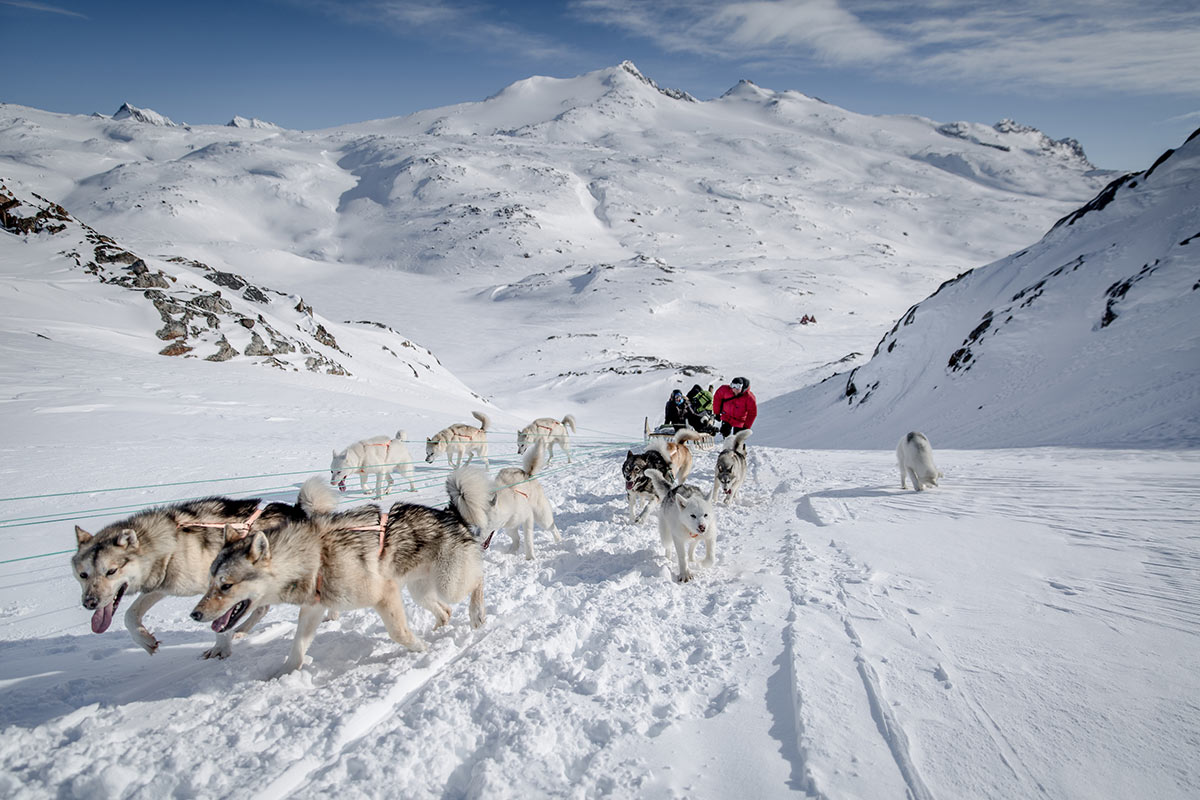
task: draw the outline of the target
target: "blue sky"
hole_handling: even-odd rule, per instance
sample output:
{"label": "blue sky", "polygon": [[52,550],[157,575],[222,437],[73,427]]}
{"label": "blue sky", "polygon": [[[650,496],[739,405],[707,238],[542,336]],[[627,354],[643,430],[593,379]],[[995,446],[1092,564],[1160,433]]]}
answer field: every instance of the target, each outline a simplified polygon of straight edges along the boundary
{"label": "blue sky", "polygon": [[661,86],[682,89],[703,100],[718,96],[745,77],[768,89],[801,91],[859,113],[918,114],[940,121],[994,122],[1006,117],[1040,128],[1054,138],[1077,138],[1097,167],[1140,170],[1200,126],[1200,2],[1193,0],[920,0],[759,0],[752,2],[661,0],[580,0],[506,3],[487,0],[287,0],[112,2],[0,0],[0,32],[8,74],[0,100],[54,111],[111,114],[125,101],[188,123],[225,123],[235,115],[264,119],[290,128],[316,129],[484,98],[531,74],[568,77],[630,60]]}

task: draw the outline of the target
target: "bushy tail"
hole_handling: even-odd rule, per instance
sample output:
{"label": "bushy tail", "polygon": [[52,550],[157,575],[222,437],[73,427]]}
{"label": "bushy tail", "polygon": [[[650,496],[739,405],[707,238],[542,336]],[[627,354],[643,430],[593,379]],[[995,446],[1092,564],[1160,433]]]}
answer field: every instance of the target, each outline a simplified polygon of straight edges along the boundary
{"label": "bushy tail", "polygon": [[673,441],[678,444],[705,439],[708,436],[690,428],[683,428],[674,433]]}
{"label": "bushy tail", "polygon": [[565,426],[569,428],[573,434],[576,430],[576,426],[575,419],[572,415],[568,414],[562,418],[561,423]]}
{"label": "bushy tail", "polygon": [[666,497],[673,487],[672,483],[664,477],[662,473],[658,470],[653,468],[645,469],[644,475],[650,479],[652,487],[656,496],[661,501]]}
{"label": "bushy tail", "polygon": [[394,439],[403,442],[407,442],[406,431],[401,429],[397,431]]}
{"label": "bushy tail", "polygon": [[306,515],[323,514],[330,514],[337,510],[338,502],[338,497],[328,485],[325,479],[320,476],[313,476],[306,480],[302,486],[298,495],[297,504]]}
{"label": "bushy tail", "polygon": [[488,430],[490,423],[489,418],[481,412],[473,411],[471,414],[481,422],[481,430],[486,431]]}
{"label": "bushy tail", "polygon": [[739,432],[726,440],[722,449],[725,450],[732,450],[744,452],[745,448],[744,440],[752,434],[752,429],[746,429]]}
{"label": "bushy tail", "polygon": [[546,447],[543,440],[539,439],[534,442],[533,446],[527,448],[524,455],[523,470],[528,477],[532,478],[543,468],[547,460]]}
{"label": "bushy tail", "polygon": [[488,524],[488,510],[491,503],[492,483],[486,471],[477,467],[460,467],[452,472],[445,484],[451,505],[468,525],[485,530]]}

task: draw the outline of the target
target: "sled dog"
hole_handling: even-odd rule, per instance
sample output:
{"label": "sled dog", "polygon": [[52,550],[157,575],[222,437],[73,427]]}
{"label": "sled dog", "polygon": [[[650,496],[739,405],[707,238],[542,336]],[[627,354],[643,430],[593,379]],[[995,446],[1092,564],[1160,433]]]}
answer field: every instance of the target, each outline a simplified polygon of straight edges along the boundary
{"label": "sled dog", "polygon": [[715,561],[716,520],[710,503],[702,491],[696,486],[685,484],[673,485],[656,469],[646,469],[646,475],[651,481],[659,501],[659,530],[667,561],[670,562],[672,544],[678,559],[680,583],[689,581],[694,577],[687,563],[693,561],[698,540],[703,539],[706,547],[703,566],[710,567]]}
{"label": "sled dog", "polygon": [[899,441],[896,451],[902,489],[906,487],[906,477],[911,477],[914,489],[921,492],[924,488],[923,484],[937,486],[937,479],[944,476],[935,465],[930,444],[926,436],[919,432],[910,432]]}
{"label": "sled dog", "polygon": [[553,534],[555,543],[561,542],[561,536],[553,518],[553,511],[536,476],[548,459],[547,450],[541,441],[535,441],[524,455],[523,468],[511,467],[500,470],[493,481],[493,495],[489,512],[489,541],[496,531],[506,529],[513,540],[508,553],[516,553],[520,545],[520,531],[524,529],[526,560],[534,559],[534,523]]}
{"label": "sled dog", "polygon": [[385,493],[381,485],[386,477],[388,494],[393,485],[392,473],[397,472],[407,479],[410,485],[410,491],[415,491],[413,463],[405,442],[406,438],[405,431],[399,430],[395,437],[379,436],[364,439],[354,443],[341,452],[334,451],[330,467],[331,475],[330,484],[338,487],[339,491],[346,492],[346,480],[357,472],[363,493],[367,492],[367,475],[375,475],[375,499],[381,499]]}
{"label": "sled dog", "polygon": [[[670,481],[674,481],[674,472],[666,448],[666,443],[659,439],[652,439],[645,452],[637,455],[629,451],[622,466],[622,473],[624,477],[631,524],[641,523],[658,502],[658,498],[649,479],[645,474],[646,470],[652,468],[657,470]],[[639,512],[638,506],[642,500],[646,503]]]}
{"label": "sled dog", "polygon": [[700,433],[690,428],[683,428],[675,432],[673,437],[665,442],[666,452],[672,465],[675,482],[682,484],[691,472],[693,465],[693,455],[686,442],[694,441],[711,440],[711,436]]}
{"label": "sled dog", "polygon": [[747,449],[744,440],[753,433],[751,429],[744,429],[725,441],[722,449],[717,457],[714,483],[710,498],[710,503],[716,503],[720,498],[726,506],[731,503],[745,480],[747,468]]}
{"label": "sled dog", "polygon": [[[210,565],[225,543],[227,526],[232,536],[241,537],[304,520],[308,514],[327,513],[336,508],[336,498],[320,478],[312,478],[302,486],[295,506],[277,502],[261,507],[258,499],[207,498],[145,510],[91,534],[76,525],[77,551],[72,560],[73,573],[82,585],[82,606],[94,612],[91,622],[92,632],[103,633],[108,629],[121,602],[127,593],[141,593],[126,611],[124,621],[135,643],[153,655],[160,643],[143,625],[144,613],[165,597],[203,594],[208,585]],[[204,658],[227,658],[235,634],[247,633],[268,610],[265,606],[235,631],[218,631],[215,645],[203,653]]]}
{"label": "sled dog", "polygon": [[[489,418],[481,412],[471,412],[482,423],[479,428],[463,423],[455,423],[437,433],[426,441],[426,463],[432,463],[438,454],[445,453],[451,468],[468,465],[477,453],[488,465],[488,446],[486,432],[490,423]],[[461,462],[464,454],[468,454],[466,463]]]}
{"label": "sled dog", "polygon": [[306,652],[325,613],[372,607],[381,616],[390,638],[416,652],[426,646],[409,628],[402,595],[405,585],[414,599],[433,614],[438,628],[451,618],[451,605],[469,596],[471,626],[478,627],[485,622],[482,551],[471,528],[485,529],[492,485],[486,473],[478,468],[459,468],[445,482],[451,503],[447,510],[397,502],[384,512],[376,505],[367,505],[336,513],[319,514],[244,538],[231,534],[212,563],[208,589],[190,615],[197,621],[208,622],[220,634],[263,605],[286,603],[300,606],[298,625],[290,653],[277,676],[302,668]]}
{"label": "sled dog", "polygon": [[558,445],[560,449],[566,453],[568,462],[572,462],[568,434],[568,427],[571,433],[575,433],[576,427],[574,417],[568,413],[561,421],[550,418],[539,418],[520,430],[517,435],[517,454],[524,454],[529,446],[538,441],[544,442],[547,449],[546,464],[552,459],[554,445]]}

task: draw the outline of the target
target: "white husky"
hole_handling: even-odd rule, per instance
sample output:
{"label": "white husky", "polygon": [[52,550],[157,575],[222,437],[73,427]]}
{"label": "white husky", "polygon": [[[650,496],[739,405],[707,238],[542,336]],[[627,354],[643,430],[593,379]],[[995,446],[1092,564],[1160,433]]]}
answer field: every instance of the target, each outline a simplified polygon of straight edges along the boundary
{"label": "white husky", "polygon": [[923,484],[937,486],[937,479],[943,476],[934,463],[931,446],[926,436],[919,432],[910,432],[899,441],[896,452],[902,488],[907,488],[906,478],[911,477],[914,488],[918,491],[923,491]]}
{"label": "white husky", "polygon": [[646,469],[645,474],[651,481],[660,500],[659,513],[659,530],[666,557],[670,562],[672,543],[678,559],[680,583],[689,581],[694,577],[687,563],[694,558],[697,541],[702,538],[706,546],[705,558],[701,565],[709,567],[715,563],[715,544],[717,528],[712,506],[702,490],[695,486],[686,484],[673,485],[657,469]]}
{"label": "white husky", "polygon": [[540,484],[535,477],[547,460],[546,450],[539,441],[526,451],[522,468],[511,467],[499,470],[493,483],[494,494],[489,512],[489,525],[493,533],[502,528],[508,531],[513,541],[508,553],[516,553],[520,545],[520,531],[524,528],[526,560],[534,559],[533,533],[535,523],[552,534],[556,543],[561,541],[561,535],[554,521],[551,507]]}
{"label": "white husky", "polygon": [[394,438],[379,436],[364,439],[354,443],[341,452],[334,451],[330,467],[331,475],[330,484],[337,486],[340,491],[346,492],[346,479],[357,473],[362,491],[367,493],[367,475],[375,475],[375,499],[383,497],[382,483],[385,477],[389,494],[393,485],[392,473],[397,472],[408,479],[411,491],[416,491],[412,458],[405,444],[405,431],[399,430]]}
{"label": "white husky", "polygon": [[[488,465],[488,451],[487,432],[490,422],[488,417],[482,413],[473,411],[472,415],[481,422],[481,427],[476,427],[463,423],[454,423],[426,440],[426,462],[431,463],[438,454],[445,453],[449,464],[455,468],[469,464],[476,454],[483,459],[485,465]],[[462,461],[464,453],[467,454],[466,464]]]}
{"label": "white husky", "polygon": [[546,464],[552,459],[553,447],[556,443],[566,454],[568,463],[572,462],[568,434],[568,427],[573,434],[576,429],[574,417],[569,414],[563,417],[561,421],[550,418],[539,418],[520,430],[517,435],[517,454],[523,454],[530,445],[540,441],[544,443],[547,449]]}

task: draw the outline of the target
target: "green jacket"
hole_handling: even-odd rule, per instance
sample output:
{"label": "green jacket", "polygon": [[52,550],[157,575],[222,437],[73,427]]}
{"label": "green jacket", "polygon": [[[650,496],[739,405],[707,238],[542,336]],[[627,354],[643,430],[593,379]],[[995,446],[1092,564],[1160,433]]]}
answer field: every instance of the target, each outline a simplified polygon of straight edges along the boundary
{"label": "green jacket", "polygon": [[697,412],[702,411],[711,411],[713,398],[713,394],[703,389],[698,385],[695,385],[689,393],[688,398],[691,402],[692,406]]}

